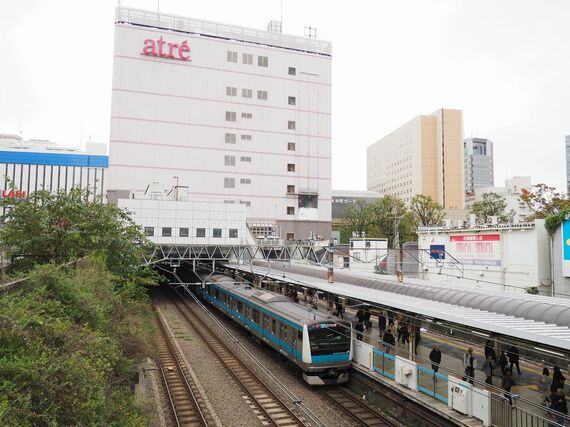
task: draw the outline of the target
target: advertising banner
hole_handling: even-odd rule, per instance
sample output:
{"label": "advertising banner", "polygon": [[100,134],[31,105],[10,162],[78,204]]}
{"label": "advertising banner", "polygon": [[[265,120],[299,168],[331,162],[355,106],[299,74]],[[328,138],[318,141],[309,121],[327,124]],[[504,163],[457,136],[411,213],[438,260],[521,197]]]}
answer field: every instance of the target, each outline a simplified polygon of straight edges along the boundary
{"label": "advertising banner", "polygon": [[501,267],[501,238],[500,234],[475,234],[473,235],[455,235],[450,236],[451,250],[451,254],[458,260],[465,265],[488,266]]}
{"label": "advertising banner", "polygon": [[439,260],[445,260],[445,245],[437,245],[434,244],[430,245],[430,256],[432,259]]}
{"label": "advertising banner", "polygon": [[563,221],[562,228],[562,238],[563,274],[564,277],[570,277],[570,220],[567,219]]}

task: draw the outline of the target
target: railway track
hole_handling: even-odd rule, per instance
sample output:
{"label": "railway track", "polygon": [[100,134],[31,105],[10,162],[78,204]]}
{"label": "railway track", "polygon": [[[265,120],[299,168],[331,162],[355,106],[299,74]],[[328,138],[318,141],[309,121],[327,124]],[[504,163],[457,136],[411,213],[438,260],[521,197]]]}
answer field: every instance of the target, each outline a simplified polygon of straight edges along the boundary
{"label": "railway track", "polygon": [[171,409],[174,423],[177,426],[190,426],[202,427],[214,425],[210,418],[209,410],[202,405],[199,391],[184,363],[181,356],[173,342],[173,338],[168,331],[160,313],[156,312],[156,316],[159,327],[160,333],[157,339],[157,347],[159,359],[159,366],[165,387],[169,405]]}
{"label": "railway track", "polygon": [[263,424],[284,427],[303,426],[308,425],[302,417],[296,414],[269,389],[258,376],[247,367],[217,336],[206,323],[197,316],[188,305],[174,298],[170,299],[181,315],[203,340],[230,374],[249,396],[244,402],[257,407],[254,411]]}
{"label": "railway track", "polygon": [[363,402],[358,398],[354,396],[342,386],[338,386],[334,388],[326,388],[320,391],[326,398],[337,406],[354,419],[357,424],[363,426],[386,427],[392,427],[400,425],[390,420],[387,416]]}

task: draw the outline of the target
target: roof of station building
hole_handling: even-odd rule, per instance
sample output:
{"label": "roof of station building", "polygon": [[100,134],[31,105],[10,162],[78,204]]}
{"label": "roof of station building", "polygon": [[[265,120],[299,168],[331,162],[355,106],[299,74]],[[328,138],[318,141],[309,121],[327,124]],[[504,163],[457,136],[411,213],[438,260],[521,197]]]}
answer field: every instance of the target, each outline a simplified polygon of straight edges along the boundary
{"label": "roof of station building", "polygon": [[332,292],[355,299],[414,313],[459,324],[473,328],[514,337],[570,351],[570,300],[533,295],[484,290],[471,291],[462,289],[454,289],[447,286],[414,283],[407,278],[405,285],[386,278],[375,278],[373,273],[335,273],[335,282],[331,286],[326,279],[326,269],[312,267],[282,266],[272,263],[270,268],[230,265],[231,268],[263,275],[273,279]]}

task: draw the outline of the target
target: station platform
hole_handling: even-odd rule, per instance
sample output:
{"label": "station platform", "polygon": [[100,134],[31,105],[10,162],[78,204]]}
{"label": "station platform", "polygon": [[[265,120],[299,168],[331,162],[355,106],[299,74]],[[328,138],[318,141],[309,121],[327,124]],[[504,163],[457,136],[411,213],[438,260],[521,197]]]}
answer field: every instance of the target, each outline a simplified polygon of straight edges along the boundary
{"label": "station platform", "polygon": [[[367,364],[369,374],[378,376],[383,381],[400,387],[396,380],[397,359],[409,361],[411,365],[416,367],[417,383],[414,389],[403,387],[402,392],[413,395],[423,394],[422,398],[435,409],[442,410],[449,406],[450,386],[464,378],[463,355],[469,346],[473,348],[479,369],[475,369],[475,383],[472,387],[473,395],[486,396],[489,408],[493,413],[493,425],[549,425],[550,419],[546,407],[542,405],[542,398],[538,385],[543,366],[520,358],[521,375],[515,370],[513,376],[515,383],[509,396],[513,396],[512,405],[508,403],[501,387],[500,369],[495,367],[491,385],[485,383],[486,376],[480,368],[484,360],[484,350],[482,345],[471,344],[448,335],[439,334],[423,329],[415,354],[410,354],[410,345],[397,342],[395,348],[388,348],[379,341],[378,316],[371,317],[372,329],[363,332],[362,346],[373,360]],[[531,342],[549,344],[564,350],[570,347],[569,327],[516,317],[511,315],[435,301],[430,294],[429,299],[412,296],[400,285],[397,293],[336,281],[332,284],[322,277],[304,275],[290,269],[284,270],[247,266],[229,266],[242,274],[246,272],[271,281],[303,288],[317,290],[325,295],[335,294],[353,300],[365,302],[374,307],[389,307],[396,312],[421,314],[424,318],[441,319],[460,325],[527,340]],[[429,354],[436,343],[441,348],[442,360],[437,374],[432,369]],[[466,425],[490,425],[462,415],[456,411],[449,409],[451,417]],[[318,310],[335,318],[327,301],[319,299]],[[344,319],[354,321],[358,307],[345,307]],[[568,301],[551,301],[555,308],[566,315]],[[513,416],[528,419],[526,424],[513,423]],[[300,304],[315,304],[300,296]],[[391,328],[397,340],[397,319],[396,324]],[[539,304],[547,304],[547,300],[540,298]],[[529,304],[525,295],[521,304]],[[552,374],[553,366],[547,366]],[[564,389],[568,393],[568,384]]]}

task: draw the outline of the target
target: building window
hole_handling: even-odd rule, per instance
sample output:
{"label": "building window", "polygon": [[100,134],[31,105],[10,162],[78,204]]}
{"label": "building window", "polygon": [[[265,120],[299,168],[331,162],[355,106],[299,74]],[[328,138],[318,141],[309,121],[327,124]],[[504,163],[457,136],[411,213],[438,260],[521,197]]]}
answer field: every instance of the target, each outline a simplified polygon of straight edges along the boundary
{"label": "building window", "polygon": [[243,53],[242,56],[242,60],[243,64],[250,65],[254,64],[253,63],[253,56],[254,55],[250,54]]}
{"label": "building window", "polygon": [[294,215],[295,213],[295,208],[291,206],[288,206],[287,209],[287,215]]}
{"label": "building window", "polygon": [[296,97],[292,96],[288,96],[288,104],[291,105],[296,105]]}
{"label": "building window", "polygon": [[[295,130],[296,128],[296,122],[294,121],[288,121],[288,129],[291,130]],[[226,115],[227,117],[227,112]]]}
{"label": "building window", "polygon": [[257,93],[257,98],[261,100],[267,100],[268,98],[268,92],[266,91],[262,91],[258,90]]}
{"label": "building window", "polygon": [[162,230],[162,236],[165,237],[171,237],[172,233],[172,228],[170,227],[163,227]]}
{"label": "building window", "polygon": [[295,151],[296,149],[296,144],[293,142],[288,142],[288,143],[287,147],[288,151]]}
{"label": "building window", "polygon": [[237,63],[237,61],[238,53],[234,51],[227,51],[227,62],[230,62]]}
{"label": "building window", "polygon": [[197,228],[196,231],[196,237],[206,237],[206,229],[204,228]]}
{"label": "building window", "polygon": [[235,188],[235,178],[226,178],[228,177],[224,178],[224,188]]}
{"label": "building window", "polygon": [[214,227],[212,236],[215,238],[221,238],[222,236],[222,229],[220,228],[215,228]]}
{"label": "building window", "polygon": [[252,89],[248,89],[244,88],[242,90],[242,97],[245,98],[252,98]]}
{"label": "building window", "polygon": [[232,133],[226,133],[225,136],[225,143],[232,144],[236,144],[236,134]]}
{"label": "building window", "polygon": [[252,135],[248,134],[241,134],[241,138],[242,140],[251,141],[252,139]]}
{"label": "building window", "polygon": [[249,156],[241,156],[240,161],[243,162],[251,162],[252,160],[253,159]]}
{"label": "building window", "polygon": [[241,117],[243,118],[250,119],[252,118],[252,113],[241,113]]}
{"label": "building window", "polygon": [[237,96],[237,89],[238,88],[234,87],[227,86],[226,89],[226,95],[229,96]]}
{"label": "building window", "polygon": [[225,112],[225,117],[226,121],[230,121],[235,122],[236,120],[236,112],[228,111]]}
{"label": "building window", "polygon": [[179,236],[182,237],[189,237],[189,228],[185,227],[183,227],[179,229]]}
{"label": "building window", "polygon": [[293,185],[287,185],[287,193],[291,194],[295,193],[295,186]]}
{"label": "building window", "polygon": [[225,166],[235,166],[236,162],[236,160],[235,156],[229,155],[225,155],[224,160]]}
{"label": "building window", "polygon": [[251,179],[247,178],[241,178],[240,180],[240,184],[251,184]]}
{"label": "building window", "polygon": [[286,240],[289,241],[294,240],[295,236],[294,234],[295,233],[290,232],[286,233]]}
{"label": "building window", "polygon": [[268,57],[266,56],[258,56],[258,66],[263,67],[268,67]]}
{"label": "building window", "polygon": [[289,67],[288,70],[288,74],[290,75],[294,75],[292,76],[296,75],[296,68],[294,67]]}
{"label": "building window", "polygon": [[295,172],[295,164],[287,164],[287,171],[290,172]]}
{"label": "building window", "polygon": [[149,237],[154,236],[154,227],[144,227],[144,234]]}
{"label": "building window", "polygon": [[229,238],[238,238],[238,229],[229,229]]}

